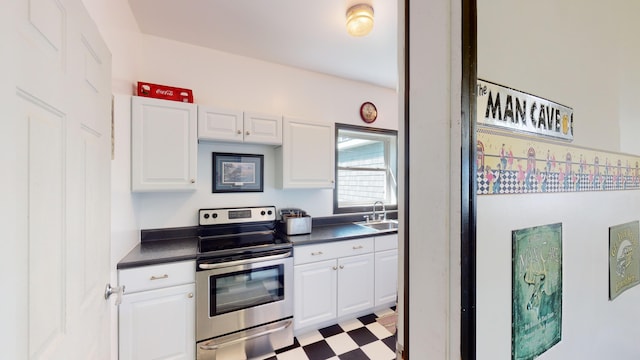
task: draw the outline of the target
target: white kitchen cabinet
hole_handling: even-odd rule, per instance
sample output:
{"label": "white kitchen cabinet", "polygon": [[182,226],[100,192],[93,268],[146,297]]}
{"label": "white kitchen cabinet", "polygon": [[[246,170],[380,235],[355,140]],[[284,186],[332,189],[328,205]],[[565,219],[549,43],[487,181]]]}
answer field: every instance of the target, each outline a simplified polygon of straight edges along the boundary
{"label": "white kitchen cabinet", "polygon": [[198,139],[208,141],[239,142],[273,145],[278,145],[282,144],[282,116],[249,112],[244,112],[236,110],[200,105],[198,107]]}
{"label": "white kitchen cabinet", "polygon": [[374,307],[374,255],[370,253],[361,255],[342,258],[338,259],[338,288],[337,292],[338,296],[338,317],[354,313]]}
{"label": "white kitchen cabinet", "polygon": [[335,319],[337,315],[337,273],[336,260],[327,260],[324,261],[301,265],[294,267],[294,319],[296,328],[302,328],[316,323],[320,323],[324,321]]}
{"label": "white kitchen cabinet", "polygon": [[171,191],[196,190],[197,166],[197,108],[195,104],[151,98],[134,96],[132,100],[131,155],[132,191]]}
{"label": "white kitchen cabinet", "polygon": [[195,265],[193,261],[189,261],[120,270],[118,274],[120,286],[125,286],[125,292],[119,307],[119,360],[137,359],[150,359],[193,360],[195,356]]}
{"label": "white kitchen cabinet", "polygon": [[376,237],[375,241],[375,306],[388,305],[395,304],[397,297],[398,265],[397,234],[393,234]]}
{"label": "white kitchen cabinet", "polygon": [[374,273],[373,238],[357,239],[294,247],[294,328],[299,329],[337,319],[343,316],[365,310],[374,306]]}
{"label": "white kitchen cabinet", "polygon": [[276,150],[277,178],[277,185],[282,188],[333,188],[335,183],[334,167],[335,159],[335,140],[334,125],[325,123],[315,123],[303,120],[285,117],[283,121],[283,137],[282,146]]}

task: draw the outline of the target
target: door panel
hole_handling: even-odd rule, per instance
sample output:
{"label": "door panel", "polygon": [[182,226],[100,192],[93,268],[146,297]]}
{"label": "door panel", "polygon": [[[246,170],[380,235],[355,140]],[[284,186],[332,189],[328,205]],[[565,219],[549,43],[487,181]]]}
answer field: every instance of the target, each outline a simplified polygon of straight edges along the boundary
{"label": "door panel", "polygon": [[372,253],[347,257],[338,259],[338,290],[337,311],[338,317],[357,312],[374,306],[374,257]]}
{"label": "door panel", "polygon": [[20,0],[10,2],[0,14],[0,44],[3,55],[0,59],[0,107],[2,111],[2,152],[2,167],[5,172],[2,181],[2,213],[7,229],[0,257],[2,282],[13,295],[0,300],[3,318],[3,334],[12,334],[0,340],[3,357],[14,359],[109,359],[109,303],[103,299],[103,288],[109,277],[110,221],[110,160],[111,56],[80,0]]}
{"label": "door panel", "polygon": [[60,338],[65,330],[64,301],[65,278],[63,274],[63,256],[65,249],[66,228],[65,223],[64,173],[65,135],[65,116],[51,106],[26,93],[20,92],[21,120],[26,122],[28,134],[28,228],[29,238],[27,252],[28,278],[29,344],[29,355],[33,358],[37,357]]}
{"label": "door panel", "polygon": [[30,0],[28,10],[29,8],[28,20],[37,31],[42,35],[43,39],[47,41],[53,50],[62,50],[65,27],[64,20],[64,10],[65,10],[59,2],[54,0]]}
{"label": "door panel", "polygon": [[332,319],[336,317],[336,295],[337,273],[336,260],[329,260],[325,261],[294,266],[294,318],[296,330],[306,326]]}

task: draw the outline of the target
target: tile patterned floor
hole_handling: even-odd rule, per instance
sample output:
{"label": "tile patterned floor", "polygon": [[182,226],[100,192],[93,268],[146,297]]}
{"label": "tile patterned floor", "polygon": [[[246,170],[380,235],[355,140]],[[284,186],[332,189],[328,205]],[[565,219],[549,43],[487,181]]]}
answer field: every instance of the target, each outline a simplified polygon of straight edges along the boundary
{"label": "tile patterned floor", "polygon": [[260,360],[392,360],[396,358],[395,350],[396,336],[376,321],[376,318],[392,313],[394,308],[381,311],[321,329],[312,331],[295,338],[293,345],[260,358]]}

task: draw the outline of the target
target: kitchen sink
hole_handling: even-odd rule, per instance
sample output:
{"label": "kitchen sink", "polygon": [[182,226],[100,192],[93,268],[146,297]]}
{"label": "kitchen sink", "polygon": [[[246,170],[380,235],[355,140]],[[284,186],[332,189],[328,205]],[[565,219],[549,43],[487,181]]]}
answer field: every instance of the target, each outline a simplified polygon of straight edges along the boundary
{"label": "kitchen sink", "polygon": [[381,220],[379,221],[357,222],[355,224],[382,232],[387,231],[397,231],[398,227],[398,220]]}

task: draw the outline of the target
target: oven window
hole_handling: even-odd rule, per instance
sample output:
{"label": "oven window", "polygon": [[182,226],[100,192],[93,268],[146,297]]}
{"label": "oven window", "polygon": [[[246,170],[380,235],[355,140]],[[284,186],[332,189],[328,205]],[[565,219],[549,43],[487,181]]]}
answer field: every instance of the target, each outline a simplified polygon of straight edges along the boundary
{"label": "oven window", "polygon": [[210,287],[211,291],[210,312],[211,317],[222,314],[282,300],[284,299],[284,265],[280,264],[271,266],[218,275],[210,276]]}

